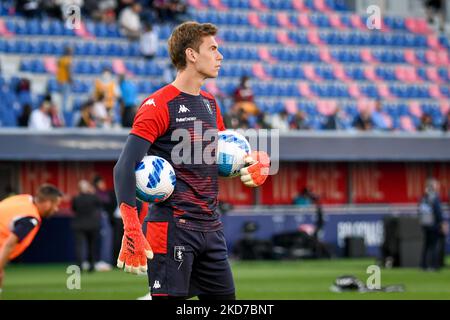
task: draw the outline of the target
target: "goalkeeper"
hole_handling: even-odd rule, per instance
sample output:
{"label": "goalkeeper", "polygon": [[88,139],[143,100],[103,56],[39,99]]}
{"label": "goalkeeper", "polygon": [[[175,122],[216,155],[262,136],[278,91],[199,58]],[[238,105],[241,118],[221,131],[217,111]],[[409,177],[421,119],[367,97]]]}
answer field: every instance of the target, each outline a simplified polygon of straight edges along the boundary
{"label": "goalkeeper", "polygon": [[[180,163],[171,157],[172,149],[179,143],[177,138],[172,139],[181,129],[189,133],[191,138],[187,148],[192,156],[200,140],[201,155],[211,143],[195,134],[194,125],[201,125],[202,130],[214,129],[220,131],[225,130],[220,110],[213,96],[200,89],[207,78],[217,78],[223,57],[215,40],[217,29],[215,25],[186,22],[175,28],[168,42],[170,58],[177,71],[176,80],[157,91],[144,100],[137,113],[129,136],[114,170],[114,183],[124,227],[124,235],[117,265],[128,272],[137,273],[147,272],[152,299],[184,299],[197,296],[201,299],[235,300],[235,290],[222,226],[217,208],[218,202],[218,164],[206,164],[204,158],[200,164]],[[176,187],[170,198],[163,202],[153,205],[141,228],[136,208],[135,191],[135,166],[147,154],[163,157],[174,167],[177,179]],[[256,187],[264,183],[268,175],[270,159],[265,152],[254,152],[245,159],[249,165],[241,171],[241,182],[250,187]]]}

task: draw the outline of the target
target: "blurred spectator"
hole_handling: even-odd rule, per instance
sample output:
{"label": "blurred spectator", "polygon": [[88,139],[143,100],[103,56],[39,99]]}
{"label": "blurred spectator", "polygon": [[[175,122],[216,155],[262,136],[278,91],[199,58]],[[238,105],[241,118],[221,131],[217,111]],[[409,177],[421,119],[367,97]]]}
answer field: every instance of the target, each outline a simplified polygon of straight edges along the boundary
{"label": "blurred spectator", "polygon": [[169,6],[170,20],[176,24],[182,23],[188,20],[187,13],[187,5],[184,0],[170,0],[169,2]]}
{"label": "blurred spectator", "polygon": [[30,116],[32,112],[32,108],[30,104],[25,104],[22,109],[22,112],[18,118],[18,126],[21,127],[27,127],[28,125]]}
{"label": "blurred spectator", "polygon": [[424,113],[421,118],[421,120],[420,124],[418,128],[419,131],[428,131],[435,130],[435,127],[434,127],[431,115]]}
{"label": "blurred spectator", "polygon": [[61,9],[59,5],[59,0],[47,0],[45,1],[41,0],[41,8],[46,17],[58,19],[62,20],[62,14]]}
{"label": "blurred spectator", "polygon": [[20,13],[27,18],[29,18],[38,17],[40,14],[40,10],[41,0],[16,0],[16,11]]}
{"label": "blurred spectator", "polygon": [[113,262],[113,234],[112,225],[114,212],[117,206],[115,195],[113,191],[108,189],[105,180],[100,176],[96,176],[93,181],[96,195],[100,201],[101,205],[101,230],[100,234],[101,236],[100,261],[98,264],[98,268],[102,271],[107,271],[112,269],[111,265]]}
{"label": "blurred spectator", "polygon": [[438,238],[438,263],[439,267],[445,267],[446,250],[447,238],[449,234],[450,230],[449,229],[450,227],[448,221],[448,214],[443,212],[443,221],[440,230]]}
{"label": "blurred spectator", "polygon": [[96,126],[102,128],[110,128],[112,123],[112,120],[109,114],[105,104],[105,96],[101,93],[97,96],[97,100],[94,103],[92,109],[92,115],[94,119]]}
{"label": "blurred spectator", "polygon": [[292,203],[293,205],[302,206],[307,206],[312,204],[313,202],[313,194],[306,186],[301,192],[295,196]]}
{"label": "blurred spectator", "polygon": [[447,114],[442,127],[442,130],[447,132],[450,131],[450,110]]}
{"label": "blurred spectator", "polygon": [[57,63],[56,79],[58,83],[61,97],[61,109],[63,114],[72,110],[69,107],[68,102],[71,91],[72,75],[71,66],[72,68],[72,59],[73,51],[71,47],[66,47],[63,56],[60,57]]}
{"label": "blurred spectator", "polygon": [[118,94],[118,89],[115,80],[111,71],[108,67],[103,70],[102,77],[95,80],[95,84],[93,98],[94,96],[94,101],[98,101],[100,96],[104,95],[105,101],[105,105],[109,115],[111,116],[113,115],[114,107],[116,106]]}
{"label": "blurred spectator", "polygon": [[339,106],[337,106],[332,114],[327,117],[325,122],[323,126],[323,129],[328,130],[340,130],[345,129],[345,126],[343,125],[344,121],[344,116],[342,110]]}
{"label": "blurred spectator", "polygon": [[39,108],[33,111],[32,112],[29,119],[28,126],[30,129],[39,130],[48,130],[52,128],[52,124],[50,114],[49,116],[50,108],[51,106],[49,102],[44,100],[41,104]]}
{"label": "blurred spectator", "polygon": [[434,20],[437,15],[439,30],[444,33],[445,23],[445,12],[444,5],[445,5],[443,0],[425,0],[425,6],[428,22],[430,24],[434,24]]}
{"label": "blurred spectator", "polygon": [[151,24],[147,22],[144,26],[144,31],[141,36],[140,39],[140,49],[141,53],[145,58],[149,60],[153,59],[156,55],[158,50],[158,34]]}
{"label": "blurred spectator", "polygon": [[137,89],[135,84],[131,80],[127,79],[125,75],[122,74],[119,79],[119,84],[121,96],[121,102],[122,108],[121,112],[122,126],[127,128],[131,127],[136,113],[137,93]]}
{"label": "blurred spectator", "polygon": [[275,126],[281,130],[285,130],[286,125],[289,126],[289,124],[284,123],[285,118],[281,119],[280,120],[279,115],[267,115],[262,114],[256,105],[254,101],[254,95],[249,83],[249,76],[243,76],[238,87],[236,89],[233,95],[234,103],[232,109],[236,109],[239,117],[240,123],[240,127],[245,129],[250,127],[254,128],[260,126],[258,125],[264,126],[264,123],[268,123],[271,127]]}
{"label": "blurred spectator", "polygon": [[232,108],[229,112],[225,113],[223,116],[224,123],[226,128],[233,129],[237,129],[241,127],[242,127],[243,110],[239,110],[235,109]]}
{"label": "blurred spectator", "polygon": [[307,117],[304,111],[298,110],[293,117],[290,122],[290,128],[294,130],[306,130],[310,129],[309,125],[307,123]]}
{"label": "blurred spectator", "polygon": [[99,21],[101,20],[101,14],[99,8],[99,1],[97,0],[84,0],[84,5],[82,9],[82,16],[90,17],[94,20]]}
{"label": "blurred spectator", "polygon": [[353,127],[354,127],[358,130],[365,131],[372,130],[373,128],[373,124],[371,114],[371,112],[369,108],[365,108],[365,109],[361,111],[357,117],[355,119],[353,123]]}
{"label": "blurred spectator", "polygon": [[119,26],[120,24],[122,34],[129,38],[131,40],[138,40],[141,34],[142,30],[142,25],[140,15],[142,8],[140,4],[136,2],[122,10],[119,16]]}
{"label": "blurred spectator", "polygon": [[434,179],[429,179],[426,183],[425,193],[419,203],[418,211],[424,234],[424,243],[422,255],[422,261],[421,265],[424,270],[436,270],[439,268],[438,241],[440,235],[444,232],[443,215],[441,207],[441,203],[439,197],[439,182]]}
{"label": "blurred spectator", "polygon": [[374,129],[383,130],[387,130],[391,129],[385,119],[386,114],[383,110],[382,106],[381,101],[377,100],[376,104],[375,109],[372,113],[372,119],[373,127]]}
{"label": "blurred spectator", "polygon": [[89,16],[96,21],[100,21],[104,23],[114,23],[116,19],[117,13],[116,15],[117,4],[117,0],[84,0],[85,4],[83,8],[83,14]]}
{"label": "blurred spectator", "polygon": [[286,110],[283,110],[279,113],[275,113],[269,116],[267,121],[266,122],[270,123],[271,128],[274,129],[278,129],[282,132],[288,131],[290,128],[289,123],[288,114]]}
{"label": "blurred spectator", "polygon": [[255,115],[259,113],[259,111],[254,101],[254,95],[249,83],[249,77],[244,75],[241,79],[240,84],[236,89],[233,96],[234,98],[234,104],[235,102],[234,108],[241,109],[247,114]]}
{"label": "blurred spectator", "polygon": [[184,0],[154,0],[152,5],[156,12],[159,22],[163,23],[166,22],[171,22],[177,24],[186,21],[187,17],[187,6]]}
{"label": "blurred spectator", "polygon": [[72,227],[75,233],[76,255],[77,263],[80,268],[82,268],[84,260],[84,251],[85,245],[87,242],[87,253],[89,264],[89,271],[91,272],[95,270],[95,265],[97,261],[97,243],[100,230],[101,208],[101,203],[98,197],[94,194],[94,190],[91,184],[85,180],[81,180],[79,183],[79,193],[72,201],[72,208],[75,214],[72,223]]}
{"label": "blurred spectator", "polygon": [[[114,2],[116,2],[116,15],[119,16],[121,11],[127,7],[131,6],[137,0],[119,0]],[[141,1],[142,5],[143,4],[144,6],[146,1],[144,0],[144,2]]]}
{"label": "blurred spectator", "polygon": [[64,120],[61,118],[58,106],[55,104],[50,103],[49,116],[50,114],[52,127],[56,128],[65,127]]}
{"label": "blurred spectator", "polygon": [[31,92],[31,85],[30,80],[25,78],[21,78],[18,82],[16,88],[16,92],[18,95]]}
{"label": "blurred spectator", "polygon": [[93,102],[89,100],[81,106],[80,115],[79,122],[78,120],[77,127],[82,127],[95,128],[96,126],[95,120],[92,114]]}

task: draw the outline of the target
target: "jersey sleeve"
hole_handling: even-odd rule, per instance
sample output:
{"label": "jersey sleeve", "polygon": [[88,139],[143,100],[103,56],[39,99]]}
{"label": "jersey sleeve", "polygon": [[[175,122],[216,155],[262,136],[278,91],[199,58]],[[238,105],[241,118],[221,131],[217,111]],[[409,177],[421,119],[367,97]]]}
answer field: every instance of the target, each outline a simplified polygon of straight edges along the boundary
{"label": "jersey sleeve", "polygon": [[18,237],[20,243],[33,229],[37,227],[39,223],[37,219],[33,217],[29,216],[31,217],[24,217],[17,220],[14,223],[12,232]]}
{"label": "jersey sleeve", "polygon": [[165,133],[169,126],[169,114],[167,104],[164,102],[159,101],[153,97],[149,97],[142,103],[135,117],[133,125],[130,133],[146,140],[152,143],[159,137]]}
{"label": "jersey sleeve", "polygon": [[215,99],[216,111],[216,120],[217,128],[219,131],[223,131],[226,130],[223,119],[221,113],[219,105],[218,105],[216,100]]}

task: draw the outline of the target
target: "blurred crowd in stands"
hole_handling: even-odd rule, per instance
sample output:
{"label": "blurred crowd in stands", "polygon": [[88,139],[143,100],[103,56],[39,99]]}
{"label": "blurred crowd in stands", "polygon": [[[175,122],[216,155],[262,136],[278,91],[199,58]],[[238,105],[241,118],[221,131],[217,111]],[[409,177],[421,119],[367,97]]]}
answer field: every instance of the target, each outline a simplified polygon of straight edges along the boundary
{"label": "blurred crowd in stands", "polygon": [[82,16],[89,17],[94,20],[106,23],[114,23],[118,22],[123,28],[124,33],[128,34],[132,37],[138,32],[142,31],[142,22],[156,22],[161,23],[171,21],[175,23],[183,21],[187,10],[187,5],[184,0],[44,0],[16,0],[16,11],[27,18],[57,18],[62,20],[67,16],[72,14],[75,6],[80,9]]}
{"label": "blurred crowd in stands", "polygon": [[[69,103],[71,74],[70,69],[70,56],[62,56],[58,63],[57,79],[61,90],[56,96],[48,93],[43,98],[38,108],[33,110],[30,104],[22,105],[22,112],[17,118],[18,127],[28,127],[33,129],[42,130],[72,126],[90,128],[115,128],[119,127],[128,128],[132,126],[135,114],[140,103],[136,86],[131,77],[125,74],[116,75],[110,69],[105,68],[100,76],[96,79],[91,93],[76,110]],[[299,110],[293,112],[287,108],[277,113],[262,112],[257,105],[253,91],[249,83],[250,77],[244,76],[232,94],[228,94],[218,91],[214,93],[222,112],[224,122],[227,128],[234,129],[242,128],[269,129],[278,129],[282,132],[292,130],[318,130],[311,126],[306,112]],[[379,99],[373,107],[362,108],[356,116],[350,117],[338,104],[330,115],[324,116],[320,130],[390,131],[396,130],[388,120],[389,117],[383,109],[382,103]],[[450,131],[450,112],[447,113],[442,124],[436,125],[430,114],[424,112],[415,130],[420,131]],[[22,94],[30,91],[31,85],[29,79],[20,79],[17,85],[16,94]],[[170,83],[174,77],[175,70],[170,67],[166,69],[165,77],[166,83]],[[72,125],[66,124],[63,115],[72,109],[74,114]],[[343,126],[342,123],[350,123],[350,126]],[[68,48],[67,54],[71,54]],[[224,109],[224,105],[230,106]]]}
{"label": "blurred crowd in stands", "polygon": [[[71,90],[74,79],[72,74],[74,52],[72,47],[67,47],[57,62],[56,78],[59,90],[58,95],[47,93],[35,110],[30,104],[21,105],[21,113],[17,117],[18,126],[36,129],[47,129],[72,126],[91,128],[100,128],[131,127],[138,106],[142,97],[138,97],[138,90],[131,74],[117,74],[107,67],[95,81],[89,96],[83,99],[81,105],[74,106],[74,94]],[[50,17],[64,20],[74,7],[80,8],[82,16],[105,23],[118,23],[122,34],[131,41],[139,42],[140,50],[143,58],[150,60],[154,58],[158,51],[158,25],[166,23],[177,24],[189,19],[186,0],[17,0],[15,10],[23,16],[31,18],[41,18]],[[386,131],[395,130],[393,125],[380,100],[375,102],[375,107],[360,108],[356,116],[347,114],[339,104],[333,108],[331,114],[323,115],[319,126],[311,124],[308,113],[300,109],[294,110],[284,109],[280,112],[265,112],[258,106],[251,85],[251,79],[244,75],[233,92],[224,93],[219,90],[212,92],[216,97],[222,110],[225,124],[228,128],[256,128],[277,129],[281,131],[296,130],[343,130],[354,129],[362,131]],[[430,114],[423,113],[419,124],[414,125],[416,131],[449,130],[450,111],[441,124],[436,124]],[[430,24],[437,18],[443,27],[445,21],[442,12],[442,1],[425,1]],[[20,79],[16,89],[18,95],[24,92],[31,92],[30,80]],[[176,70],[171,66],[165,68],[163,76],[165,84],[172,82],[176,75]],[[67,123],[67,113],[73,114],[69,123]]]}

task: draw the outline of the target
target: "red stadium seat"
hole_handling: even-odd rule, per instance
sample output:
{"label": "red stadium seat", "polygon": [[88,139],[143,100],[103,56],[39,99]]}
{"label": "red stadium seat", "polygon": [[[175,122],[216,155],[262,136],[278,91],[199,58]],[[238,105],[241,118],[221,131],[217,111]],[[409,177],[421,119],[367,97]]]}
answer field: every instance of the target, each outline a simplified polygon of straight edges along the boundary
{"label": "red stadium seat", "polygon": [[441,100],[440,103],[440,108],[441,114],[446,115],[447,115],[450,110],[450,102],[447,100]]}
{"label": "red stadium seat", "polygon": [[401,117],[400,118],[400,124],[401,128],[405,131],[413,132],[416,131],[415,125],[414,124],[412,120],[409,116],[403,116]]}
{"label": "red stadium seat", "polygon": [[347,27],[343,24],[339,15],[334,13],[333,13],[328,16],[331,26],[336,29],[340,30],[347,29]]}
{"label": "red stadium seat", "polygon": [[351,25],[355,28],[362,30],[367,31],[367,27],[363,22],[360,15],[356,14],[352,14],[350,17]]}
{"label": "red stadium seat", "polygon": [[291,39],[289,37],[286,31],[284,30],[278,30],[276,34],[277,41],[281,44],[285,45],[286,46],[295,46],[295,42]]}
{"label": "red stadium seat", "polygon": [[315,94],[310,90],[309,85],[307,82],[301,81],[298,84],[298,88],[301,95],[301,96],[309,98],[311,98],[315,96]]}
{"label": "red stadium seat", "polygon": [[296,10],[301,13],[309,12],[309,8],[305,5],[304,0],[291,0],[292,2],[292,4],[295,9]]}
{"label": "red stadium seat", "polygon": [[265,23],[260,20],[259,15],[255,12],[250,12],[248,15],[248,20],[250,24],[256,28],[261,29],[267,27]]}
{"label": "red stadium seat", "polygon": [[360,53],[361,55],[361,59],[365,62],[373,63],[377,61],[373,55],[370,49],[366,48],[363,48]]}
{"label": "red stadium seat", "polygon": [[344,66],[340,64],[334,64],[334,67],[333,72],[336,78],[342,81],[347,82],[352,80],[346,74]]}
{"label": "red stadium seat", "polygon": [[201,0],[188,0],[189,5],[197,9],[206,9],[207,7],[203,4]]}
{"label": "red stadium seat", "polygon": [[323,43],[317,30],[315,29],[310,29],[307,34],[307,36],[309,43],[316,45],[322,45]]}
{"label": "red stadium seat", "polygon": [[442,45],[441,45],[439,40],[437,36],[433,34],[428,36],[427,37],[427,44],[429,48],[436,49],[442,49]]}
{"label": "red stadium seat", "polygon": [[386,83],[382,83],[378,85],[378,92],[381,97],[388,100],[393,98],[393,97],[387,84]]}
{"label": "red stadium seat", "polygon": [[443,81],[440,77],[438,71],[436,67],[430,67],[426,68],[426,75],[429,80],[435,82],[440,83]]}
{"label": "red stadium seat", "polygon": [[321,61],[328,63],[332,63],[335,62],[335,61],[331,55],[330,52],[329,48],[325,46],[321,46],[320,48],[319,46],[319,54]]}
{"label": "red stadium seat", "polygon": [[127,74],[128,72],[128,71],[122,59],[114,59],[112,62],[112,68],[114,72],[114,73],[119,74]]}
{"label": "red stadium seat", "polygon": [[417,65],[421,65],[422,63],[418,58],[417,60],[416,54],[414,50],[415,49],[406,49],[404,52],[404,57],[406,61],[410,64]]}
{"label": "red stadium seat", "polygon": [[259,11],[267,11],[269,10],[265,4],[260,0],[250,0],[250,6],[254,9],[255,9]]}
{"label": "red stadium seat", "polygon": [[56,74],[57,70],[57,66],[56,59],[53,57],[45,57],[44,60],[44,65],[46,72],[53,74]]}
{"label": "red stadium seat", "polygon": [[366,78],[366,79],[376,82],[378,82],[382,80],[377,76],[375,66],[371,65],[364,67],[364,74]]}
{"label": "red stadium seat", "polygon": [[221,11],[225,11],[229,9],[220,1],[222,0],[209,0],[209,4],[214,8],[217,10]]}
{"label": "red stadium seat", "polygon": [[410,113],[418,118],[421,118],[423,113],[420,103],[416,101],[411,101],[409,104],[409,111]]}
{"label": "red stadium seat", "polygon": [[430,29],[426,20],[422,18],[406,18],[405,21],[405,25],[407,29],[408,30],[413,33],[423,34],[427,34],[431,32],[432,30]]}
{"label": "red stadium seat", "polygon": [[357,108],[358,112],[362,112],[367,110],[371,112],[375,109],[375,102],[371,100],[363,99],[361,99],[357,101]]}
{"label": "red stadium seat", "polygon": [[90,33],[87,29],[85,24],[81,21],[79,27],[74,29],[75,34],[78,36],[83,38],[87,40],[91,40],[95,38],[95,36]]}
{"label": "red stadium seat", "polygon": [[266,72],[264,69],[263,64],[259,63],[255,63],[252,68],[253,74],[253,75],[259,79],[264,80],[270,80],[271,78]]}
{"label": "red stadium seat", "polygon": [[316,74],[315,70],[313,65],[307,64],[303,66],[303,69],[304,73],[307,78],[308,79],[312,81],[318,82],[318,81],[322,80],[321,77]]}
{"label": "red stadium seat", "polygon": [[294,99],[287,99],[283,101],[285,102],[284,103],[285,109],[289,114],[296,114],[298,110],[296,100]]}
{"label": "red stadium seat", "polygon": [[0,34],[2,37],[9,38],[13,36],[13,33],[10,31],[8,29],[3,19],[0,19]]}
{"label": "red stadium seat", "polygon": [[439,85],[433,84],[429,86],[429,93],[431,97],[440,99],[445,98],[442,94],[440,90],[440,89]]}
{"label": "red stadium seat", "polygon": [[404,82],[419,82],[420,80],[417,75],[416,70],[414,67],[408,66],[399,65],[395,67],[395,74],[397,79]]}
{"label": "red stadium seat", "polygon": [[355,98],[360,98],[364,96],[364,95],[360,90],[358,84],[354,83],[351,83],[348,90],[350,95]]}
{"label": "red stadium seat", "polygon": [[318,101],[317,102],[317,108],[319,112],[320,113],[325,116],[328,116],[334,113],[337,107],[337,104],[335,100],[320,100]]}
{"label": "red stadium seat", "polygon": [[289,29],[291,29],[295,28],[295,25],[290,22],[289,15],[285,12],[278,12],[276,15],[279,26]]}
{"label": "red stadium seat", "polygon": [[448,51],[444,49],[437,52],[437,57],[436,55],[437,60],[436,60],[438,65],[447,66],[448,66],[450,62],[449,60]]}
{"label": "red stadium seat", "polygon": [[307,14],[299,14],[297,20],[299,26],[305,28],[312,28],[313,26],[313,25],[310,20]]}
{"label": "red stadium seat", "polygon": [[331,11],[331,10],[326,3],[326,1],[324,0],[314,0],[314,7],[319,11],[323,12],[327,12]]}
{"label": "red stadium seat", "polygon": [[258,54],[261,60],[268,62],[271,64],[276,63],[277,61],[277,59],[271,55],[267,47],[263,46],[258,48]]}

